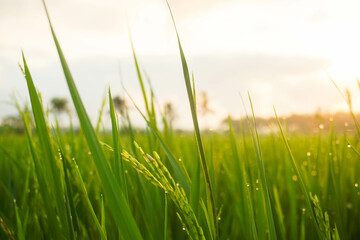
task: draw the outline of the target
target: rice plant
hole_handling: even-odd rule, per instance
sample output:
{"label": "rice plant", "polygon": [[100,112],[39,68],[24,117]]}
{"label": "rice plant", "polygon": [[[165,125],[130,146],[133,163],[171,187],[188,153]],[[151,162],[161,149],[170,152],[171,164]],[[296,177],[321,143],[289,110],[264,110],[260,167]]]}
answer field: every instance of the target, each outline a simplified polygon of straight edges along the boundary
{"label": "rice plant", "polygon": [[[80,126],[77,130],[70,121],[69,127],[61,128],[57,121],[51,122],[42,99],[23,52],[20,68],[24,75],[30,99],[31,110],[14,100],[24,126],[24,134],[7,133],[0,136],[0,239],[215,239],[335,239],[360,239],[360,189],[359,140],[357,119],[352,106],[350,94],[346,99],[355,127],[352,133],[345,128],[336,130],[330,119],[330,131],[319,131],[311,134],[287,132],[286,121],[280,120],[275,110],[278,126],[269,134],[262,134],[258,131],[256,113],[249,94],[249,105],[252,113],[239,120],[239,130],[232,127],[236,123],[229,115],[227,130],[209,133],[200,131],[196,101],[195,78],[191,79],[189,69],[174,18],[169,7],[175,30],[186,90],[183,94],[187,96],[193,123],[193,131],[185,132],[176,131],[155,103],[156,96],[150,82],[146,83],[135,51],[136,46],[132,44],[134,62],[145,107],[144,112],[123,87],[147,127],[143,129],[135,129],[126,109],[122,118],[115,110],[111,88],[103,102],[97,124],[93,126],[77,88],[44,2],[44,6],[51,32]],[[101,131],[100,127],[105,114],[109,114],[111,129]],[[111,111],[105,112],[107,106]]]}

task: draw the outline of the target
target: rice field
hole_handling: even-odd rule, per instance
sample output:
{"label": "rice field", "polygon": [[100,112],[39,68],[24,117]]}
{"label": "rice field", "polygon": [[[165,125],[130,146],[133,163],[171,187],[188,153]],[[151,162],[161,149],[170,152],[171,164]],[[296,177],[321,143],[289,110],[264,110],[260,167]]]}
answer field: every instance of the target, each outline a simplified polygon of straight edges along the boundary
{"label": "rice field", "polygon": [[[252,110],[240,122],[240,131],[234,131],[230,116],[226,132],[201,132],[198,120],[196,102],[195,80],[190,74],[179,36],[178,37],[179,55],[181,59],[189,106],[193,123],[193,132],[183,132],[174,130],[165,114],[156,108],[154,92],[143,79],[133,46],[134,60],[143,97],[145,109],[141,109],[133,102],[148,127],[141,130],[134,128],[128,114],[119,115],[115,108],[110,88],[105,104],[110,107],[110,112],[100,111],[98,123],[94,126],[91,122],[78,91],[67,62],[48,15],[51,32],[81,128],[76,130],[71,124],[68,128],[60,128],[58,121],[54,124],[49,121],[49,111],[44,106],[27,62],[24,53],[21,65],[31,102],[28,109],[16,104],[25,128],[25,134],[2,134],[0,140],[0,239],[226,239],[360,239],[360,180],[359,125],[351,107],[351,99],[347,99],[356,129],[335,129],[332,118],[328,120],[331,129],[325,131],[321,127],[314,134],[288,133],[286,121],[278,118],[274,109],[278,124],[270,134],[258,134],[255,115],[250,95],[242,102]],[[109,131],[101,129],[101,120],[107,113],[110,117],[112,126]],[[244,131],[245,124],[251,131]]]}

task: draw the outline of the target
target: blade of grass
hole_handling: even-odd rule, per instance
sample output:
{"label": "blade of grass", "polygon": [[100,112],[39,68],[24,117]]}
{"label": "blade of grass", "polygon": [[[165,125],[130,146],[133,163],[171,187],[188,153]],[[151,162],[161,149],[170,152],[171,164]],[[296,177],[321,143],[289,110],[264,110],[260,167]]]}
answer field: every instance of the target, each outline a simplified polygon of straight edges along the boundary
{"label": "blade of grass", "polygon": [[[352,116],[354,123],[355,124],[358,135],[360,136],[360,125],[353,111],[351,102],[349,98],[345,97],[343,93],[342,93],[340,89],[333,79],[329,76],[330,79],[336,88],[347,104],[349,108],[350,115]],[[359,85],[359,80],[357,81],[358,83]]]}
{"label": "blade of grass", "polygon": [[80,124],[82,128],[98,172],[104,188],[105,195],[113,214],[115,220],[122,236],[126,239],[142,239],[139,228],[138,227],[127,203],[123,193],[108,165],[105,156],[97,138],[94,130],[81,99],[75,84],[57,38],[53,29],[47,9],[44,0],[42,1],[46,12],[49,24],[62,66],[63,70],[71,96],[80,121]]}
{"label": "blade of grass", "polygon": [[165,204],[164,208],[164,212],[165,210],[164,215],[164,238],[163,238],[164,240],[168,239],[167,236],[167,230],[168,224],[167,226],[168,220],[168,210],[167,195],[168,194],[164,193],[164,202],[165,200],[164,206]]}
{"label": "blade of grass", "polygon": [[[121,155],[121,149],[119,137],[119,125],[116,116],[111,92],[109,87],[108,95],[109,95],[110,114],[112,126],[113,147],[114,155],[114,173],[121,186],[123,190],[123,191],[127,192],[126,187],[124,171],[123,167],[123,163]],[[127,194],[124,195],[127,196]]]}
{"label": "blade of grass", "polygon": [[47,178],[51,191],[55,198],[57,213],[59,215],[60,219],[61,228],[63,229],[63,233],[68,237],[69,231],[67,224],[66,212],[65,208],[64,197],[64,192],[60,172],[57,165],[54,155],[52,144],[50,137],[48,128],[40,99],[34,84],[27,64],[25,58],[24,54],[22,53],[25,77],[26,79],[31,103],[37,131],[44,159],[47,161],[43,161],[45,168],[44,170],[49,171],[49,177]]}
{"label": "blade of grass", "polygon": [[97,135],[99,133],[102,121],[103,112],[105,107],[106,101],[106,94],[104,94],[101,106],[99,112],[98,118],[96,126],[96,130],[95,131]]}
{"label": "blade of grass", "polygon": [[334,137],[334,123],[332,120],[330,123],[329,145],[329,156],[328,154],[329,168],[330,176],[334,192],[336,196],[338,196],[335,200],[337,208],[338,216],[337,216],[340,233],[342,239],[348,239],[344,221],[345,217],[344,218],[344,213],[346,210],[342,207],[341,200],[343,200],[341,195],[341,188],[339,185],[340,178],[339,177],[336,173],[335,161],[336,161],[334,157],[335,153],[334,142],[335,142]]}
{"label": "blade of grass", "polygon": [[105,235],[107,234],[106,229],[106,215],[105,211],[104,198],[102,194],[101,195],[101,226]]}
{"label": "blade of grass", "polygon": [[25,235],[23,229],[23,227],[20,216],[16,202],[16,200],[14,200],[15,213],[16,219],[17,235],[17,239],[21,240],[25,240]]}
{"label": "blade of grass", "polygon": [[192,169],[191,188],[191,196],[190,198],[191,206],[197,216],[199,212],[198,212],[200,201],[201,196],[200,189],[201,191],[200,184],[200,170],[201,172],[200,164],[198,160],[198,154],[196,154],[193,159],[194,161]]}
{"label": "blade of grass", "polygon": [[193,94],[194,94],[193,90],[192,90],[189,72],[187,62],[184,54],[175,22],[169,3],[167,3],[171,16],[174,26],[176,32],[181,59],[184,77],[185,82],[189,101],[192,117],[197,145],[204,174],[208,190],[209,190],[210,199],[215,230],[215,235],[216,233],[215,239],[219,239],[218,229],[217,224],[218,226],[215,201],[208,169],[205,157],[205,155],[201,138],[200,130],[198,122],[195,103]]}
{"label": "blade of grass", "polygon": [[74,161],[73,161],[76,167],[74,168],[76,172],[79,179],[81,188],[89,210],[91,214],[91,216],[93,220],[94,221],[98,231],[99,231],[101,239],[104,240],[108,239],[107,238],[99,221],[95,213],[89,198],[86,188],[84,183],[78,166],[74,158]]}
{"label": "blade of grass", "polygon": [[173,154],[170,150],[169,148],[163,140],[163,139],[158,131],[146,117],[141,111],[132,98],[125,88],[124,89],[124,90],[138,111],[146,122],[148,126],[158,140],[166,155],[174,171],[176,177],[181,185],[184,189],[187,195],[189,195],[190,190],[190,186],[189,181],[185,174],[182,171]]}
{"label": "blade of grass", "polygon": [[156,122],[154,122],[154,118],[152,113],[151,112],[149,105],[147,96],[143,79],[136,54],[135,49],[133,42],[131,33],[129,27],[128,29],[129,35],[132,51],[135,65],[138,78],[143,96],[143,98],[147,114],[149,118],[149,120],[154,126],[156,129]]}
{"label": "blade of grass", "polygon": [[59,150],[60,158],[62,161],[65,181],[66,193],[66,206],[68,214],[67,213],[68,217],[69,228],[71,231],[70,233],[74,236],[74,240],[76,238],[75,235],[79,232],[79,228],[78,217],[76,211],[73,194],[70,181],[69,174],[70,170],[68,164],[68,160],[66,156],[65,156],[60,137],[61,132],[60,131],[59,127],[57,125],[57,130],[54,135],[58,144]]}
{"label": "blade of grass", "polygon": [[269,235],[270,239],[277,239],[273,214],[269,189],[266,177],[265,168],[263,160],[261,147],[257,130],[255,115],[252,102],[251,99],[249,92],[248,94],[249,100],[252,113],[253,122],[254,126],[254,131],[252,132],[254,144],[258,161],[258,164],[260,173],[260,177],[262,182],[263,188],[263,193],[265,202],[267,217],[267,221],[269,225]]}
{"label": "blade of grass", "polygon": [[[31,155],[35,166],[35,171],[39,185],[39,191],[41,195],[44,204],[45,210],[50,219],[56,219],[56,213],[54,208],[51,204],[52,197],[49,191],[49,188],[47,184],[45,172],[41,163],[38,158],[34,144],[29,126],[29,122],[27,117],[25,113],[21,109],[17,103],[17,107],[23,119],[24,127],[30,150]],[[60,239],[62,235],[62,232],[59,224],[56,223],[56,221],[49,221],[49,227],[53,232],[56,239]]]}
{"label": "blade of grass", "polygon": [[284,219],[285,221],[283,211],[281,207],[280,197],[279,196],[277,188],[274,185],[274,191],[273,189],[275,203],[276,207],[276,212],[277,212],[280,231],[281,235],[281,239],[286,239],[286,229]]}
{"label": "blade of grass", "polygon": [[148,77],[145,71],[145,75],[147,79],[149,87],[150,87],[150,103],[151,109],[150,114],[151,112],[151,118],[153,122],[153,124],[157,127],[156,113],[155,106],[155,101],[156,101],[154,92],[151,82],[150,77]]}
{"label": "blade of grass", "polygon": [[281,135],[289,155],[293,169],[297,177],[301,189],[304,196],[307,207],[309,210],[311,217],[311,219],[316,230],[317,236],[318,234],[319,239],[323,239],[321,232],[317,223],[314,211],[312,207],[311,200],[309,194],[310,192],[307,187],[305,182],[304,181],[301,173],[298,168],[294,157],[289,144],[284,133],[279,119],[276,110],[274,106],[274,110],[275,116],[277,120]]}
{"label": "blade of grass", "polygon": [[232,149],[234,156],[234,160],[236,163],[237,171],[240,176],[240,191],[245,199],[245,209],[247,216],[246,215],[247,222],[249,226],[247,226],[251,229],[249,237],[247,238],[257,239],[257,232],[255,220],[253,211],[252,202],[250,191],[248,187],[244,187],[247,182],[247,176],[246,172],[245,163],[243,159],[240,163],[240,160],[237,148],[236,141],[233,129],[230,114],[228,117],[228,121],[230,137],[230,141]]}

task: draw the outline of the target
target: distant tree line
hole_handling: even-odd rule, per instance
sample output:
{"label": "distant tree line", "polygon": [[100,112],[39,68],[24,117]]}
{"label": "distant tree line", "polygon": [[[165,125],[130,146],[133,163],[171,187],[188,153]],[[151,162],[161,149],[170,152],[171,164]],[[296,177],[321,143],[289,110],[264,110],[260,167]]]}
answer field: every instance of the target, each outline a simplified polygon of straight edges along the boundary
{"label": "distant tree line", "polygon": [[[343,132],[345,128],[348,132],[356,131],[354,121],[350,113],[340,112],[334,114],[326,113],[319,111],[314,114],[293,114],[285,118],[281,116],[281,121],[288,132],[297,133],[312,133],[317,132],[320,130],[325,131],[329,130],[331,124],[332,124],[336,132]],[[23,121],[20,115],[11,115],[4,118],[0,122],[0,134],[11,133],[23,134],[24,130]],[[54,114],[55,118],[58,119],[63,115],[72,115],[66,98],[56,97],[50,100],[50,104],[49,111]],[[172,102],[168,101],[163,106],[161,113],[163,116],[164,127],[167,131],[171,131],[173,128],[173,123],[178,117],[176,110]],[[273,117],[268,118],[256,117],[257,128],[259,133],[269,133],[272,131],[277,131],[277,120]],[[200,92],[198,97],[197,108],[198,113],[202,116],[204,116],[210,113],[214,114],[216,112],[209,107],[209,98],[205,92]],[[129,108],[125,99],[118,95],[113,98],[114,108],[124,122],[128,117]],[[243,118],[242,125],[240,119],[231,118],[232,124],[235,131],[242,131],[249,132],[249,126],[247,120]],[[228,120],[227,118],[222,121],[220,127],[227,131]],[[355,119],[360,119],[360,114],[355,114]],[[31,110],[25,107],[25,111],[29,111]]]}
{"label": "distant tree line", "polygon": [[[280,117],[281,123],[285,126],[287,131],[293,133],[315,133],[319,131],[328,131],[332,123],[335,132],[344,132],[345,129],[348,132],[356,132],[356,127],[354,121],[352,117],[349,113],[343,112],[338,112],[333,114],[327,113],[322,113],[318,112],[314,114],[293,114],[289,116],[285,117]],[[277,131],[278,127],[277,121],[275,117],[265,118],[260,117],[256,117],[257,130],[261,133],[268,133],[272,131]],[[232,123],[234,130],[239,132],[243,129],[245,132],[249,132],[249,127],[248,122],[246,118],[242,119],[243,124],[242,125],[240,119],[231,118]],[[228,123],[228,118],[222,120],[222,125],[225,129]],[[360,119],[360,114],[355,114],[356,119]]]}

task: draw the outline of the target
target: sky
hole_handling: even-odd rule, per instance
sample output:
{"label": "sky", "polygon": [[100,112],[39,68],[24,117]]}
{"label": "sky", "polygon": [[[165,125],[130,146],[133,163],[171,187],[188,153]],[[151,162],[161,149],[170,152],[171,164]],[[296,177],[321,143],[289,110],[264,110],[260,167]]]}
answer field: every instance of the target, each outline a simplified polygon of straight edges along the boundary
{"label": "sky", "polygon": [[[329,75],[344,90],[348,87],[353,95],[356,110],[360,108],[359,90],[355,81],[360,74],[360,17],[358,13],[360,2],[349,0],[342,1],[324,0],[252,0],[169,0],[191,72],[194,73],[197,92],[205,91],[210,99],[210,108],[215,112],[199,120],[203,127],[216,127],[227,114],[237,117],[245,114],[239,94],[246,100],[249,91],[253,102],[256,116],[273,117],[273,104],[281,116],[295,113],[313,113],[321,109],[324,113],[346,110],[346,104],[330,80]],[[160,105],[171,100],[179,116],[174,125],[180,128],[191,128],[191,118],[175,32],[165,0],[46,0],[48,9],[57,35],[82,98],[90,116],[95,121],[103,99],[109,86],[113,95],[124,95],[121,85],[121,80],[137,104],[142,105],[142,97],[131,51],[129,31],[132,37],[141,68],[150,78]],[[48,24],[41,0],[0,0],[0,118],[17,113],[11,96],[15,94],[23,105],[29,99],[25,81],[18,66],[23,50],[35,83],[47,105],[52,97],[70,97]],[[143,124],[141,117],[133,108],[130,114],[137,125]]]}

